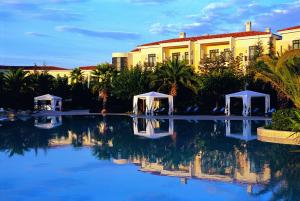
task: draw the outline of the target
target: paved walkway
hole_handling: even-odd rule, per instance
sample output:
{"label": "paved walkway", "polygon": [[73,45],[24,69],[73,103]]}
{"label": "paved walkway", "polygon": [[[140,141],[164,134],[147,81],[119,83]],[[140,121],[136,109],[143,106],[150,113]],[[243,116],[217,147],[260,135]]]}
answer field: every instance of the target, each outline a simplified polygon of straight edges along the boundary
{"label": "paved walkway", "polygon": [[[215,115],[164,115],[148,116],[144,115],[135,115],[123,113],[107,113],[106,116],[126,116],[142,118],[163,119],[176,119],[181,120],[179,119],[186,120],[227,120],[225,119],[232,120],[271,120],[271,118],[270,117],[256,116],[242,117],[244,116],[235,116]],[[52,112],[54,111],[45,111],[34,114],[32,115],[35,116],[49,116],[70,115],[103,115],[100,113],[91,113],[87,110],[74,110],[70,111],[64,111],[62,112],[58,111]]]}

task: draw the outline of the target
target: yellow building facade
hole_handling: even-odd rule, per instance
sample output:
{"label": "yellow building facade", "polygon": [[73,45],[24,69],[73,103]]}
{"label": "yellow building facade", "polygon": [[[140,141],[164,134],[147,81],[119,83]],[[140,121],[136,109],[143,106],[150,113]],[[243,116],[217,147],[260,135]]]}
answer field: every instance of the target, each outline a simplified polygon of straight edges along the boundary
{"label": "yellow building facade", "polygon": [[112,53],[113,60],[117,60],[117,55],[127,55],[127,65],[129,68],[137,65],[153,67],[158,63],[162,63],[167,60],[177,59],[184,60],[197,71],[201,68],[201,62],[206,57],[213,58],[219,55],[223,52],[226,56],[230,54],[235,57],[240,56],[244,65],[247,65],[254,55],[255,53],[257,44],[260,43],[263,48],[263,54],[269,54],[271,50],[274,53],[282,54],[284,51],[292,49],[299,48],[300,32],[300,26],[292,27],[284,29],[278,31],[278,34],[272,33],[270,28],[267,28],[263,31],[256,31],[252,30],[251,22],[247,22],[245,26],[245,31],[239,32],[220,34],[207,34],[188,38],[184,32],[180,33],[178,38],[154,42],[140,45],[130,52],[126,53]]}

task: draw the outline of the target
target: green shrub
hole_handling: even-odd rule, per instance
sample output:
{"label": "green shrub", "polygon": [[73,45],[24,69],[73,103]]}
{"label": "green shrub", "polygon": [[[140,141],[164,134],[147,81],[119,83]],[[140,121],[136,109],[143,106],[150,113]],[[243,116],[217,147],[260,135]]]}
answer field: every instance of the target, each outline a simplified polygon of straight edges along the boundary
{"label": "green shrub", "polygon": [[282,109],[284,110],[279,110],[274,113],[273,112],[272,119],[272,124],[271,128],[275,130],[281,130],[290,131],[293,129],[293,125],[291,119],[294,120],[296,120],[297,119],[295,111],[296,113],[296,111],[300,112],[300,110],[294,109]]}

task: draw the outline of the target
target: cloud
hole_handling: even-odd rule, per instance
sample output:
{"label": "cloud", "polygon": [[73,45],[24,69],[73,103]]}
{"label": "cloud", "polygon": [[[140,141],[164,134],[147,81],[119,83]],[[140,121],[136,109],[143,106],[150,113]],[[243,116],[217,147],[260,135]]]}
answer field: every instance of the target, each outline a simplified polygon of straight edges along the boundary
{"label": "cloud", "polygon": [[210,11],[218,9],[226,8],[230,6],[231,5],[230,2],[212,2],[214,3],[210,3],[203,8],[203,11],[208,12],[206,11]]}
{"label": "cloud", "polygon": [[162,34],[160,33],[168,34],[178,32],[179,28],[177,25],[173,24],[169,24],[163,25],[160,23],[155,23],[151,25],[149,31],[151,32],[149,33],[158,34]]}
{"label": "cloud", "polygon": [[81,14],[68,11],[69,10],[61,9],[44,9],[43,12],[38,13],[34,14],[32,14],[33,19],[34,18],[51,21],[76,21],[81,20],[83,16]]}
{"label": "cloud", "polygon": [[25,35],[36,37],[50,37],[50,35],[36,32],[25,32]]}
{"label": "cloud", "polygon": [[60,26],[56,27],[56,30],[61,32],[65,32],[76,33],[85,36],[101,38],[108,38],[118,40],[127,40],[136,39],[140,38],[140,35],[136,33],[129,32],[113,31],[98,31],[87,29],[69,26]]}
{"label": "cloud", "polygon": [[178,33],[182,31],[186,31],[193,32],[194,29],[198,29],[202,27],[205,28],[205,25],[208,23],[198,22],[192,22],[194,23],[180,24],[168,24],[164,25],[160,23],[155,23],[151,25],[149,31],[153,34],[173,34]]}
{"label": "cloud", "polygon": [[59,9],[49,8],[49,6],[58,6],[58,4],[76,3],[88,1],[89,0],[46,0],[42,2],[40,1],[26,1],[16,0],[12,1],[4,0],[0,0],[0,7],[7,12],[5,16],[7,19],[12,18],[10,19],[17,18],[31,18],[50,21],[76,21],[82,19],[83,15],[71,11],[66,9]]}
{"label": "cloud", "polygon": [[170,23],[165,24],[161,23],[155,23],[150,26],[149,31],[155,34],[173,34],[180,31],[185,31],[189,34],[197,35],[205,33],[216,33],[225,32],[244,31],[244,23],[250,19],[253,23],[253,28],[257,30],[264,30],[265,27],[271,27],[277,30],[277,29],[300,24],[300,20],[299,16],[300,10],[300,0],[287,3],[278,3],[274,2],[269,5],[258,2],[254,2],[251,0],[244,0],[240,1],[236,0],[219,1],[209,3],[198,11],[200,12],[187,14],[184,19],[184,22]]}

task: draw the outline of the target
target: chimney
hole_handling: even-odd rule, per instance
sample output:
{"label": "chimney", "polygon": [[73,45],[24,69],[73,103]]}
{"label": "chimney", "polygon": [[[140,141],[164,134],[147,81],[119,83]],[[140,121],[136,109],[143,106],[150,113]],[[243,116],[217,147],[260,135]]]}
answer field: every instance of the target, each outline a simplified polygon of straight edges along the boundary
{"label": "chimney", "polygon": [[247,21],[245,25],[246,29],[246,32],[250,32],[251,31],[251,27],[252,25],[251,21]]}
{"label": "chimney", "polygon": [[180,32],[179,34],[179,38],[186,38],[186,33],[184,32]]}
{"label": "chimney", "polygon": [[268,26],[265,30],[265,32],[271,33],[271,28],[269,27]]}

